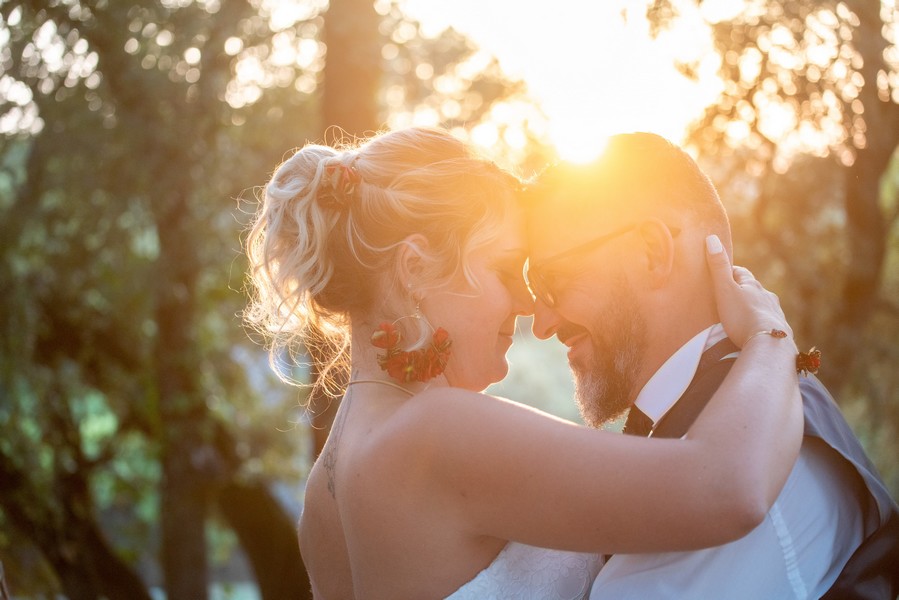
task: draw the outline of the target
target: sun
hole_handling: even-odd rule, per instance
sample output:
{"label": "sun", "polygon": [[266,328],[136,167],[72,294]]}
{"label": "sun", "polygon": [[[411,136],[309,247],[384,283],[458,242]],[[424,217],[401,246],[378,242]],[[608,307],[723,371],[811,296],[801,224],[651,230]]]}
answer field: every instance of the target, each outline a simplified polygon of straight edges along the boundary
{"label": "sun", "polygon": [[[456,0],[450,3],[433,0],[407,0],[405,7],[411,15],[432,28],[451,25],[468,36],[485,51],[494,55],[509,76],[522,79],[547,119],[546,136],[561,159],[577,162],[589,161],[601,152],[609,136],[619,133],[648,130],[681,144],[688,126],[715,97],[722,86],[716,72],[721,61],[712,46],[708,26],[693,3],[677,3],[680,16],[676,26],[652,38],[645,14],[645,2],[634,0],[569,0],[551,4],[540,0]],[[689,63],[696,78],[690,80],[677,70],[676,63]]]}
{"label": "sun", "polygon": [[599,133],[589,134],[577,124],[567,124],[561,121],[551,122],[549,129],[549,140],[562,160],[575,163],[587,163],[595,159],[601,154],[608,142],[611,133]]}

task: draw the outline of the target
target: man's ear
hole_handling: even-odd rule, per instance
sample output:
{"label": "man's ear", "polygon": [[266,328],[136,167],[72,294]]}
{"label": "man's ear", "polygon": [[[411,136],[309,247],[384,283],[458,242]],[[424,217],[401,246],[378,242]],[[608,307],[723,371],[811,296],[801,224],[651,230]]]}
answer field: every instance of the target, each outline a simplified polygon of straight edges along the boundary
{"label": "man's ear", "polygon": [[671,231],[665,223],[658,219],[653,218],[645,221],[638,227],[638,235],[642,238],[645,255],[647,272],[650,286],[655,289],[660,288],[667,284],[672,274],[675,254],[675,245]]}
{"label": "man's ear", "polygon": [[413,234],[401,241],[397,249],[396,258],[397,274],[401,287],[412,290],[420,284],[425,265],[424,255],[429,245],[427,240],[422,234]]}

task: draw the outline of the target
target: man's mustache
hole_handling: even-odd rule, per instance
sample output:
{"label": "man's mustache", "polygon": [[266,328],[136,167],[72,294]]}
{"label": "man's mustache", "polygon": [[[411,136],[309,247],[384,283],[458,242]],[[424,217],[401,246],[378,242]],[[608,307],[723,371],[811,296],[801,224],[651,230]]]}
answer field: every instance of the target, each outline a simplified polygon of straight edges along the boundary
{"label": "man's mustache", "polygon": [[577,336],[587,334],[589,333],[585,327],[568,322],[566,322],[559,325],[556,331],[556,335],[560,342],[567,345],[567,341]]}

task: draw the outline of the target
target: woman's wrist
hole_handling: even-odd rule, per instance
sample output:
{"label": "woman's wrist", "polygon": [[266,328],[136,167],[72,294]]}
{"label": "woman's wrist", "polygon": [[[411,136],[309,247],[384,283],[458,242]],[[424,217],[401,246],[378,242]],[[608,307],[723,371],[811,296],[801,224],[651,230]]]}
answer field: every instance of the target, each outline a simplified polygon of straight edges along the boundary
{"label": "woman's wrist", "polygon": [[[795,341],[785,330],[776,327],[769,329],[764,329],[749,335],[743,343],[742,348],[746,349],[753,340],[770,340],[764,352],[772,352],[772,343],[775,349],[781,349],[794,357],[796,370],[800,375],[816,374],[821,363],[821,352],[814,347],[807,352],[799,351]],[[767,342],[756,342],[752,345],[761,345]]]}
{"label": "woman's wrist", "polygon": [[[790,336],[787,331],[778,327],[774,327],[766,329],[761,329],[749,335],[742,343],[742,347],[744,347],[751,341],[762,336],[768,336],[776,340],[787,340]],[[788,340],[792,342],[792,339]]]}

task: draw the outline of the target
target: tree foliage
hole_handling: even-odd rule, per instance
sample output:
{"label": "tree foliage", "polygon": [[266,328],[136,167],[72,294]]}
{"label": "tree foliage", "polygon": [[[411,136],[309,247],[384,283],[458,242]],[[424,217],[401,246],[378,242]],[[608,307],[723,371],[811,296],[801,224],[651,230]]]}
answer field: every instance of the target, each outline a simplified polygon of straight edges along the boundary
{"label": "tree foliage", "polygon": [[[895,366],[899,355],[893,341],[899,332],[899,306],[894,302],[898,270],[896,182],[899,174],[895,153],[899,142],[899,14],[895,5],[877,0],[753,0],[735,17],[712,24],[714,44],[721,59],[722,92],[692,129],[690,140],[713,169],[731,207],[739,247],[747,252],[744,260],[781,292],[802,339],[813,341],[825,350],[825,367],[820,375],[836,394],[871,452],[891,480],[894,493],[899,491],[899,473],[893,463],[899,447],[899,404]],[[668,0],[658,0],[649,10],[659,27],[676,27],[678,16]],[[680,65],[684,74],[696,72],[690,65]]]}

